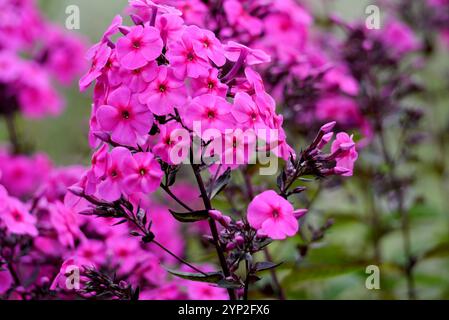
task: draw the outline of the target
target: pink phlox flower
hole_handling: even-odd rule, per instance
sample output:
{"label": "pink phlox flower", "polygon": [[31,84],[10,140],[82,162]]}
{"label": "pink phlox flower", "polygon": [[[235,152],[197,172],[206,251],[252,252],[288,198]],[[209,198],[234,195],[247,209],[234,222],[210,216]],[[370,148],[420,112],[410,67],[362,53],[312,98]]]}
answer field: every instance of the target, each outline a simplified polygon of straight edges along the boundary
{"label": "pink phlox flower", "polygon": [[[207,94],[194,98],[190,103],[185,114],[186,118],[186,124],[194,130],[198,131],[197,134],[200,134],[200,131],[203,132],[208,129],[215,129],[222,132],[226,129],[234,127],[234,121],[230,113],[232,106],[224,98],[209,94]],[[197,127],[198,123],[202,126],[200,129]]]}
{"label": "pink phlox flower", "polygon": [[183,79],[186,77],[197,78],[201,76],[205,77],[208,75],[208,71],[211,67],[208,61],[202,56],[198,54],[194,47],[195,42],[193,36],[197,31],[197,27],[193,26],[185,28],[181,37],[178,41],[170,43],[168,51],[166,55],[170,63],[170,65],[173,69],[174,75],[179,79]]}
{"label": "pink phlox flower", "polygon": [[52,225],[56,231],[58,236],[58,240],[62,245],[67,247],[74,248],[75,246],[75,241],[79,239],[83,239],[84,235],[79,228],[78,219],[76,212],[72,209],[65,206],[62,202],[57,201],[56,203],[50,205],[50,220]]}
{"label": "pink phlox flower", "polygon": [[183,31],[183,26],[184,22],[182,18],[176,15],[168,14],[162,14],[156,21],[156,26],[160,31],[160,35],[165,45],[170,42],[175,41],[180,37]]}
{"label": "pink phlox flower", "polygon": [[98,189],[97,191],[100,198],[109,201],[115,201],[119,199],[124,191],[123,182],[125,178],[124,167],[124,160],[131,156],[130,151],[123,147],[114,148],[108,156],[106,172],[104,176],[98,184]]}
{"label": "pink phlox flower", "polygon": [[129,88],[122,86],[111,93],[107,100],[107,105],[103,105],[99,107],[96,113],[97,120],[103,130],[113,133],[111,136],[113,141],[124,145],[135,146],[143,142],[152,126],[153,120],[153,116],[146,106],[141,104],[138,99],[136,94],[132,94]]}
{"label": "pink phlox flower", "polygon": [[[185,130],[179,123],[175,122],[171,122],[159,126],[159,133],[157,136],[157,143],[153,146],[152,150],[155,155],[159,157],[165,162],[172,164],[179,164],[189,155],[186,152],[184,158],[178,153],[184,150],[189,150],[190,146],[190,138],[188,135],[186,140],[185,137]],[[173,156],[172,152],[174,152],[179,149],[176,159]]]}
{"label": "pink phlox flower", "polygon": [[294,213],[294,209],[290,202],[278,195],[275,191],[269,190],[257,195],[251,202],[248,207],[247,219],[251,226],[261,234],[266,235],[275,240],[281,240],[295,235],[299,229],[299,225]]}
{"label": "pink phlox flower", "polygon": [[153,61],[161,55],[163,46],[163,42],[160,36],[159,30],[154,27],[137,25],[131,28],[129,33],[125,36],[120,38],[117,42],[117,55],[121,65],[125,68],[131,70],[141,68],[149,62]]}
{"label": "pink phlox flower", "polygon": [[137,192],[142,192],[146,194],[156,191],[159,187],[164,175],[159,163],[154,157],[152,153],[147,152],[145,153],[138,153],[130,157],[126,157],[123,162],[125,178],[123,183],[128,195]]}
{"label": "pink phlox flower", "polygon": [[105,67],[111,54],[111,48],[105,43],[99,43],[92,47],[87,53],[86,58],[91,61],[91,66],[87,74],[82,77],[79,82],[80,90],[83,91],[87,89],[93,81],[94,81],[102,75],[103,68]]}
{"label": "pink phlox flower", "polygon": [[38,234],[38,231],[36,227],[37,220],[36,217],[30,214],[27,208],[22,202],[17,199],[12,197],[8,197],[5,189],[0,186],[0,200],[4,203],[0,207],[0,219],[4,224],[9,232],[14,234],[21,235],[29,235],[35,238]]}
{"label": "pink phlox flower", "polygon": [[200,77],[192,80],[191,84],[192,86],[192,96],[194,97],[199,96],[205,94],[212,94],[223,97],[225,98],[228,90],[228,86],[220,81],[218,78],[218,70],[214,68],[211,68],[207,77]]}
{"label": "pink phlox flower", "polygon": [[223,46],[219,40],[216,37],[214,33],[210,31],[205,29],[201,29],[195,26],[190,26],[188,31],[194,39],[193,45],[196,53],[205,59],[210,59],[213,63],[219,67],[223,66],[226,62],[225,51]]}
{"label": "pink phlox flower", "polygon": [[167,115],[174,112],[175,107],[179,108],[185,105],[187,96],[184,82],[177,79],[173,76],[172,70],[164,66],[159,67],[157,78],[149,84],[147,88],[139,97],[140,102],[147,105],[150,110],[155,114],[160,116]]}
{"label": "pink phlox flower", "polygon": [[233,62],[237,62],[240,56],[242,51],[246,51],[247,55],[245,61],[247,65],[254,65],[271,62],[271,57],[266,53],[262,50],[258,49],[252,49],[242,44],[233,41],[229,41],[225,47],[225,52],[226,58]]}
{"label": "pink phlox flower", "polygon": [[356,145],[353,140],[353,135],[349,136],[347,133],[341,132],[336,135],[336,140],[332,143],[331,152],[334,153],[338,152],[336,159],[336,167],[346,168],[349,171],[342,175],[344,176],[352,176],[355,162],[358,158],[358,153],[356,149]]}

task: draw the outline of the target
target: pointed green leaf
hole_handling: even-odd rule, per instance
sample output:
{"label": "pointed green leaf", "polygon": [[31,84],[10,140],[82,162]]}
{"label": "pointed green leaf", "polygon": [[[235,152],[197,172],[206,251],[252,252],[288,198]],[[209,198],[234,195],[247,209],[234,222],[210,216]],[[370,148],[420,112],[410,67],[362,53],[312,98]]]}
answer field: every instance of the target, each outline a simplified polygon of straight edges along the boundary
{"label": "pointed green leaf", "polygon": [[181,222],[186,223],[191,223],[208,219],[209,215],[208,211],[207,210],[203,210],[192,212],[182,213],[176,212],[172,210],[169,210],[175,219]]}

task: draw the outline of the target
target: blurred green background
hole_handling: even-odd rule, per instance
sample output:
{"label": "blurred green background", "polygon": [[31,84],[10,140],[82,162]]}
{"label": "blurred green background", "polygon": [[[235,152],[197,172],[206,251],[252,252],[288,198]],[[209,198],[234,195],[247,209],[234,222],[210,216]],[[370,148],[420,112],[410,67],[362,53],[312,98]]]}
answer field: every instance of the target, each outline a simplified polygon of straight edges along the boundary
{"label": "blurred green background", "polygon": [[[394,229],[384,236],[381,243],[385,264],[382,268],[382,290],[366,290],[365,285],[366,257],[371,255],[369,243],[370,229],[367,220],[369,204],[365,196],[371,186],[361,185],[350,179],[344,189],[323,192],[308,219],[309,224],[319,226],[326,218],[333,217],[337,222],[327,233],[324,241],[316,244],[307,257],[306,261],[296,261],[298,266],[291,272],[292,252],[300,242],[296,240],[280,244],[273,250],[275,259],[288,261],[280,272],[284,284],[288,290],[290,298],[352,299],[405,298],[406,294],[405,280],[397,266],[403,262],[401,233]],[[439,141],[430,140],[420,150],[420,164],[416,167],[419,183],[413,192],[426,200],[421,204],[413,205],[410,214],[412,218],[412,237],[413,251],[422,258],[416,269],[417,294],[419,298],[437,299],[449,298],[449,248],[446,244],[449,237],[449,216],[447,212],[449,197],[449,186],[441,171],[434,168],[439,165],[447,166],[448,152]],[[91,151],[87,143],[88,120],[90,112],[91,91],[81,94],[75,83],[71,88],[63,89],[67,100],[67,107],[64,113],[58,118],[35,121],[20,120],[20,130],[25,139],[39,151],[45,151],[59,165],[83,163],[87,164]],[[41,7],[52,21],[64,25],[67,16],[65,10],[68,5],[78,5],[80,9],[81,28],[78,32],[85,36],[91,43],[96,42],[115,15],[122,12],[127,4],[127,0],[39,0]],[[430,135],[447,125],[449,96],[446,82],[449,66],[446,52],[436,55],[429,66],[418,75],[430,89],[429,93],[414,103],[431,106],[424,121]],[[363,18],[367,1],[355,0],[324,1],[315,2],[317,12],[323,13],[323,3],[331,3],[331,9],[325,9],[350,20]],[[382,216],[386,224],[397,226],[397,217],[391,212]],[[6,140],[3,122],[0,126],[0,140]],[[314,186],[310,192],[315,193]]]}

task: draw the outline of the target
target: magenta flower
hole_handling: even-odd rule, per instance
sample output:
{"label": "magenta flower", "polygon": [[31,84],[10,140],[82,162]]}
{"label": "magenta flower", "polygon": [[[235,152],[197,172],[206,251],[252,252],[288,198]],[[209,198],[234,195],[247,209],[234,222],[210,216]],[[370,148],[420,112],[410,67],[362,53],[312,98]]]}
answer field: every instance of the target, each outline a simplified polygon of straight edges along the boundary
{"label": "magenta flower", "polygon": [[188,32],[190,32],[193,39],[195,40],[193,44],[196,53],[205,59],[209,58],[215,64],[220,67],[226,63],[225,51],[223,46],[220,41],[216,38],[215,34],[209,30],[201,29],[195,26],[190,26]]}
{"label": "magenta flower", "polygon": [[121,80],[122,85],[126,86],[134,92],[140,93],[147,88],[148,84],[152,81],[157,77],[158,68],[156,62],[152,61],[143,67],[132,70],[124,69],[120,69],[119,73]]}
{"label": "magenta flower", "polygon": [[[4,203],[0,211],[0,218],[6,226],[7,230],[13,234],[24,235],[29,235],[34,237],[38,235],[38,231],[35,225],[37,221],[35,217],[30,214],[24,204],[15,198],[7,198],[5,190],[3,190],[3,195],[1,193],[0,195],[3,199],[0,198],[0,200],[6,200],[6,204]],[[2,191],[0,189],[0,194]]]}
{"label": "magenta flower", "polygon": [[111,50],[106,43],[101,43],[96,45],[89,50],[87,54],[87,59],[91,60],[91,65],[90,69],[87,74],[82,77],[79,82],[80,90],[83,91],[89,87],[92,82],[102,75],[102,71],[109,59],[111,52]]}
{"label": "magenta flower", "polygon": [[353,136],[349,136],[347,133],[341,132],[336,135],[336,139],[332,144],[331,150],[333,154],[336,154],[336,163],[337,161],[336,167],[344,168],[348,171],[342,175],[344,176],[352,176],[353,174],[354,163],[358,158],[358,153],[356,150],[356,146],[353,140]]}
{"label": "magenta flower", "polygon": [[79,228],[78,221],[78,216],[74,210],[66,206],[60,202],[56,202],[50,206],[50,220],[52,225],[57,233],[58,240],[60,244],[66,247],[75,248],[75,241],[83,238],[84,236]]}
{"label": "magenta flower", "polygon": [[118,143],[131,146],[135,146],[140,143],[143,143],[146,135],[152,127],[153,120],[153,116],[146,106],[139,103],[136,95],[131,95],[130,89],[122,86],[111,93],[107,100],[108,105],[103,105],[99,107],[96,113],[97,120],[103,130],[107,131],[112,133],[112,140]]}
{"label": "magenta flower", "polygon": [[123,162],[125,176],[124,183],[125,188],[128,194],[131,194],[137,192],[142,192],[146,194],[153,192],[159,187],[164,175],[159,163],[155,159],[152,153],[139,153],[130,157],[126,157]]}
{"label": "magenta flower", "polygon": [[98,194],[100,198],[109,201],[114,201],[120,198],[124,190],[123,185],[123,181],[125,177],[124,161],[126,158],[131,157],[130,152],[128,149],[122,147],[118,147],[113,149],[109,155],[107,163],[107,167],[105,175],[102,179],[98,186]]}
{"label": "magenta flower", "polygon": [[221,96],[225,98],[228,90],[228,86],[222,83],[218,78],[218,73],[217,69],[209,69],[209,75],[206,77],[200,77],[192,80],[192,96],[194,97],[199,96],[205,94],[215,94],[213,95]]}
{"label": "magenta flower", "polygon": [[259,110],[257,106],[251,97],[246,93],[239,93],[235,97],[234,103],[234,107],[232,109],[232,114],[236,120],[238,122],[252,128],[256,129],[263,128],[267,128],[260,114]]}
{"label": "magenta flower", "polygon": [[192,26],[185,29],[181,39],[171,44],[167,53],[167,57],[174,71],[174,75],[179,79],[183,79],[187,76],[193,78],[197,78],[201,76],[207,76],[210,65],[207,60],[194,49],[193,35],[196,31],[196,27]]}
{"label": "magenta flower", "polygon": [[180,107],[184,106],[186,98],[186,90],[183,82],[173,77],[172,73],[165,65],[158,68],[158,75],[156,79],[150,83],[148,87],[139,97],[140,102],[147,105],[150,110],[155,114],[161,116],[173,113],[175,107]]}
{"label": "magenta flower", "polygon": [[418,39],[410,28],[406,25],[398,21],[390,21],[379,35],[381,40],[391,51],[395,56],[395,58],[398,58],[405,54],[418,50],[421,46]]}
{"label": "magenta flower", "polygon": [[160,30],[160,34],[163,41],[166,45],[170,41],[176,41],[181,35],[183,31],[183,25],[184,23],[181,17],[175,15],[171,15],[167,14],[168,15],[163,15],[159,17],[159,18],[156,22],[156,27]]}
{"label": "magenta flower", "polygon": [[[157,138],[157,143],[153,146],[152,151],[155,155],[159,157],[166,163],[179,165],[188,155],[187,151],[184,156],[178,153],[183,151],[181,150],[189,150],[190,146],[190,139],[182,139],[185,129],[181,127],[181,125],[175,122],[170,122],[166,124],[158,126],[160,131]],[[178,162],[173,160],[175,160],[172,156],[172,152],[175,152],[174,149],[175,148],[180,151],[175,155],[179,156]],[[176,140],[175,138],[179,138]]]}
{"label": "magenta flower", "polygon": [[201,130],[202,132],[208,129],[215,129],[224,132],[225,129],[230,129],[234,128],[234,124],[233,119],[230,113],[232,106],[222,97],[206,94],[193,99],[187,109],[186,114],[186,123],[195,130],[194,123],[196,121],[201,123]]}
{"label": "magenta flower", "polygon": [[270,190],[262,193],[255,197],[249,205],[248,208],[247,218],[249,223],[254,229],[258,230],[258,234],[267,236],[276,240],[283,240],[289,236],[293,236],[297,233],[299,226],[297,219],[295,215],[293,206],[286,200],[277,194],[275,191]]}
{"label": "magenta flower", "polygon": [[239,43],[233,41],[229,41],[225,48],[226,52],[226,56],[230,61],[237,62],[242,52],[246,52],[247,55],[245,59],[245,63],[250,66],[253,65],[267,63],[271,61],[271,57],[267,53],[262,50],[258,49],[252,49]]}
{"label": "magenta flower", "polygon": [[142,27],[140,24],[139,26],[132,27],[130,31],[126,36],[119,39],[117,43],[117,54],[121,65],[125,68],[131,70],[137,69],[145,66],[148,62],[153,61],[162,54],[163,42],[160,36],[159,30],[153,27],[149,26]]}

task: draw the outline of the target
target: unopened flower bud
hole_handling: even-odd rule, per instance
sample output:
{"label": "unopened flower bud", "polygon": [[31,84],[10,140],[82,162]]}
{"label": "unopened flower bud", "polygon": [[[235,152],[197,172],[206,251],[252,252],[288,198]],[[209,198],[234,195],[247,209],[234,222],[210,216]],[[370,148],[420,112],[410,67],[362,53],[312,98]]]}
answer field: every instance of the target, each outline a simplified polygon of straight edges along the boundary
{"label": "unopened flower bud", "polygon": [[142,25],[144,22],[141,17],[135,14],[131,14],[130,17],[135,25]]}
{"label": "unopened flower bud", "polygon": [[236,246],[236,244],[232,242],[231,242],[227,244],[226,247],[226,251],[230,251],[234,249]]}
{"label": "unopened flower bud", "polygon": [[297,219],[298,219],[304,216],[308,211],[308,209],[297,209],[299,210],[295,210],[293,213]]}
{"label": "unopened flower bud", "polygon": [[84,191],[83,188],[76,186],[72,186],[66,189],[68,190],[68,191],[77,196],[81,197],[84,195]]}
{"label": "unopened flower bud", "polygon": [[223,217],[222,213],[220,211],[216,210],[209,210],[209,217],[216,221],[220,221]]}
{"label": "unopened flower bud", "polygon": [[334,121],[332,122],[330,122],[324,125],[320,128],[320,131],[326,134],[332,131],[336,124],[336,122]]}
{"label": "unopened flower bud", "polygon": [[328,132],[330,133],[325,134],[321,140],[317,148],[321,150],[322,149],[330,142],[333,137],[334,133],[332,132]]}
{"label": "unopened flower bud", "polygon": [[243,245],[245,241],[244,242],[244,238],[240,235],[237,235],[234,239],[235,243],[238,245]]}
{"label": "unopened flower bud", "polygon": [[232,219],[228,216],[223,216],[222,219],[219,220],[219,222],[223,227],[227,228],[230,224],[232,221]]}
{"label": "unopened flower bud", "polygon": [[121,26],[118,28],[120,32],[124,35],[126,35],[130,32],[130,28],[125,26]]}

